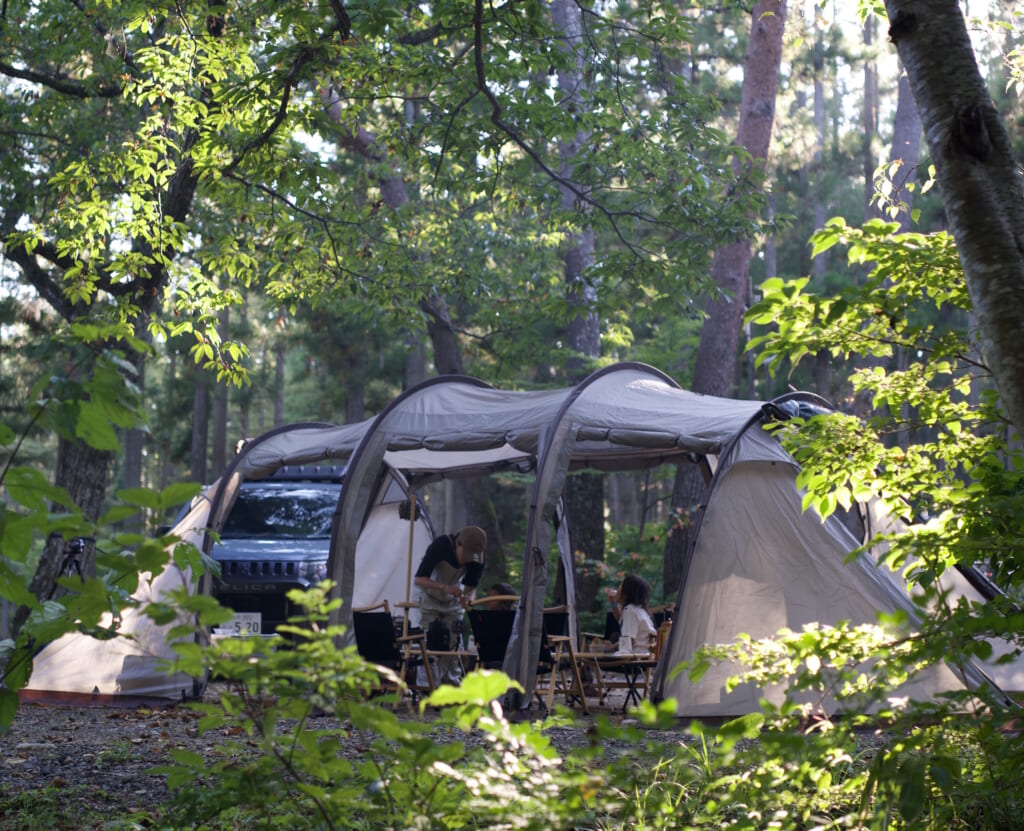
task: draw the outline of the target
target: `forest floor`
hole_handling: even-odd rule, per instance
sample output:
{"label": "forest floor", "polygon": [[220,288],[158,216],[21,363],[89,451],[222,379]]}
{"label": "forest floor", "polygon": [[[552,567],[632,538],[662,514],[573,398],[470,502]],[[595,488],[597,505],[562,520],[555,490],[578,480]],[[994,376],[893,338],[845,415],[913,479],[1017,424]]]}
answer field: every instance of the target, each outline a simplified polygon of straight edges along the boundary
{"label": "forest floor", "polygon": [[[170,750],[186,749],[212,759],[219,743],[241,738],[227,730],[199,731],[199,714],[184,706],[133,709],[22,703],[8,732],[0,732],[0,831],[48,829],[123,829],[147,827],[172,797],[164,777],[152,769],[171,763]],[[555,727],[547,734],[562,754],[587,741],[587,732],[597,714],[605,714],[617,723],[629,718],[620,714],[621,700],[614,699],[571,727]],[[354,732],[339,752],[357,757],[369,742]],[[206,691],[207,701],[217,695],[216,684]]]}

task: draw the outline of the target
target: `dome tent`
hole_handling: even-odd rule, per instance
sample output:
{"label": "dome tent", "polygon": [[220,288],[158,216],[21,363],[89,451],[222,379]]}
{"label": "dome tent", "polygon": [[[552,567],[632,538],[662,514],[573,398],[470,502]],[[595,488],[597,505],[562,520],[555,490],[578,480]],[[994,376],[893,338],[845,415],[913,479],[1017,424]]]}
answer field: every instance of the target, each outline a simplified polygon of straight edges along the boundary
{"label": "dome tent", "polygon": [[[519,703],[529,703],[540,649],[542,613],[550,577],[552,526],[562,535],[566,524],[555,519],[567,472],[584,468],[605,471],[635,469],[667,463],[696,463],[714,470],[679,590],[675,623],[655,675],[653,696],[675,699],[678,715],[736,715],[758,709],[763,690],[742,689],[727,694],[725,682],[735,668],[721,667],[694,684],[668,671],[705,643],[729,643],[743,632],[755,638],[773,636],[782,625],[797,630],[805,623],[875,623],[879,612],[904,609],[913,621],[919,614],[900,578],[863,556],[847,565],[846,555],[861,544],[835,515],[823,521],[813,510],[803,511],[796,483],[797,465],[764,425],[786,415],[786,407],[825,404],[813,394],[790,394],[774,402],[741,401],[701,395],[680,389],[668,376],[643,364],[623,363],[603,368],[568,390],[503,391],[463,376],[438,376],[400,395],[372,423],[350,461],[327,569],[345,601],[335,613],[336,622],[347,622],[358,571],[353,555],[374,483],[390,467],[400,471],[412,486],[439,478],[483,476],[507,468],[535,474],[523,560],[523,583],[516,625],[505,661],[505,671],[527,690]],[[985,681],[985,674],[974,666],[961,673],[941,666],[921,677],[911,694],[923,697]],[[766,691],[780,702],[783,690]]]}

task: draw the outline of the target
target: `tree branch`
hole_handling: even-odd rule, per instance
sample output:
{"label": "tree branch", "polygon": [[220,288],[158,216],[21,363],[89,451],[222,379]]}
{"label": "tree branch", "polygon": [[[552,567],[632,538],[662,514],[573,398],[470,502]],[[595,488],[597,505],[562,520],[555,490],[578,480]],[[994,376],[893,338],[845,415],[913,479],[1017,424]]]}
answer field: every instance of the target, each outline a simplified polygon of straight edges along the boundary
{"label": "tree branch", "polygon": [[297,57],[285,79],[280,102],[274,117],[269,126],[260,134],[245,144],[242,149],[226,167],[223,171],[225,175],[234,171],[248,153],[266,144],[285,120],[292,90],[298,81],[302,70],[313,58],[316,54],[316,49],[306,46],[301,46]]}
{"label": "tree branch", "polygon": [[92,86],[88,83],[76,82],[61,76],[42,73],[36,71],[19,69],[4,61],[0,61],[0,72],[10,78],[15,78],[43,86],[65,95],[81,99],[94,97],[99,98],[116,98],[122,94],[122,88],[118,86]]}
{"label": "tree branch", "polygon": [[[580,203],[590,205],[607,218],[614,234],[625,247],[636,256],[641,257],[643,252],[622,233],[617,221],[617,214],[611,211],[574,182],[559,174],[547,164],[536,149],[531,145],[510,125],[504,121],[500,102],[488,86],[484,58],[483,31],[483,0],[474,0],[474,16],[473,20],[474,34],[474,64],[478,91],[484,95],[491,104],[490,121],[530,158],[547,177],[570,192]],[[654,219],[639,212],[629,212],[624,214],[645,222],[656,223]]]}

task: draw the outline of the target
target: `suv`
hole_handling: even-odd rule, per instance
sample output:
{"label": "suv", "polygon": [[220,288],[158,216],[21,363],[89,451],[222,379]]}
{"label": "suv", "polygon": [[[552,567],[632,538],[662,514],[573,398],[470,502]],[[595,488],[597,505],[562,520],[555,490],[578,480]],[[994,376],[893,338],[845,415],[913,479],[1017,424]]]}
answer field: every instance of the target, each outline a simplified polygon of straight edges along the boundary
{"label": "suv", "polygon": [[220,567],[220,577],[214,583],[214,593],[220,602],[235,612],[234,620],[216,631],[223,634],[271,634],[295,612],[285,594],[293,588],[308,588],[326,576],[332,521],[340,496],[344,469],[335,467],[283,467],[268,479],[243,482],[211,554]]}

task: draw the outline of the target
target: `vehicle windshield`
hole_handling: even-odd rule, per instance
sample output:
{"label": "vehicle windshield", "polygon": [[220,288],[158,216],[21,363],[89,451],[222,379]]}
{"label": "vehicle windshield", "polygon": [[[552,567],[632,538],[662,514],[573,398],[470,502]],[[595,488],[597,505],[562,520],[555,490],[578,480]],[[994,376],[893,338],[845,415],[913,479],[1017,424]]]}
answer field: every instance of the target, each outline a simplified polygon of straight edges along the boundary
{"label": "vehicle windshield", "polygon": [[329,538],[331,533],[331,521],[339,499],[341,484],[333,482],[255,482],[243,484],[233,507],[221,532],[221,538]]}

